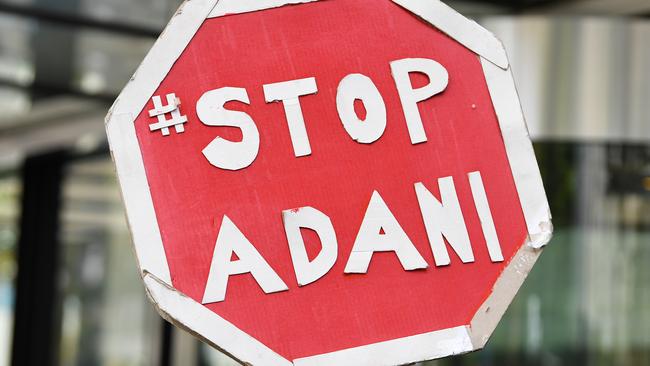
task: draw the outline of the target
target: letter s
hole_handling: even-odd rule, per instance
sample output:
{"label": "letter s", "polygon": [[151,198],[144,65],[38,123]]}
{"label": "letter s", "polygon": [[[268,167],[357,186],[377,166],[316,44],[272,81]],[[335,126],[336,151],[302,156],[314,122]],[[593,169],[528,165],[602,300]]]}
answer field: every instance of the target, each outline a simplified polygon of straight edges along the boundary
{"label": "letter s", "polygon": [[227,170],[239,170],[250,166],[258,155],[260,141],[259,132],[253,119],[245,112],[228,110],[223,106],[230,101],[237,101],[250,104],[249,98],[246,89],[242,88],[225,87],[205,92],[196,104],[196,111],[202,123],[209,126],[225,126],[241,128],[243,138],[241,142],[232,142],[218,136],[207,146],[203,149],[202,153],[213,166]]}

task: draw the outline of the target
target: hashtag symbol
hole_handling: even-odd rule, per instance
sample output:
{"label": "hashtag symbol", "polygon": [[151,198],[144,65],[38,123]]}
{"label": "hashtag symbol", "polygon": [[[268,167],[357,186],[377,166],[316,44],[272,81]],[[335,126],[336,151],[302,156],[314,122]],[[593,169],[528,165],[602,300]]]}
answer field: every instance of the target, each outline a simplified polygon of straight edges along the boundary
{"label": "hashtag symbol", "polygon": [[[177,134],[178,133],[184,133],[184,128],[183,124],[188,122],[187,117],[181,115],[179,107],[181,103],[174,93],[166,94],[167,105],[163,106],[162,101],[160,96],[154,96],[152,100],[155,108],[149,111],[149,117],[157,117],[158,122],[149,125],[151,132],[162,130],[162,135],[166,136],[170,135],[169,127],[174,127]],[[172,119],[167,119],[165,115],[170,115]]]}

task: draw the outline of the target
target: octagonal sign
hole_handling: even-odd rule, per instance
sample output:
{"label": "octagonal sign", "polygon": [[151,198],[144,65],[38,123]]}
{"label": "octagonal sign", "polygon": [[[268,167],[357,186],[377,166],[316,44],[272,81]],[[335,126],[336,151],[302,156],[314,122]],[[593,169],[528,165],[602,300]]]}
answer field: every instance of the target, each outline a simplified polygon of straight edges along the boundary
{"label": "octagonal sign", "polygon": [[495,36],[436,0],[333,0],[329,1],[235,0],[189,0],[179,9],[111,110],[106,121],[111,150],[115,161],[140,269],[148,295],[163,317],[247,365],[399,365],[469,352],[483,347],[551,235],[550,212],[504,49]]}

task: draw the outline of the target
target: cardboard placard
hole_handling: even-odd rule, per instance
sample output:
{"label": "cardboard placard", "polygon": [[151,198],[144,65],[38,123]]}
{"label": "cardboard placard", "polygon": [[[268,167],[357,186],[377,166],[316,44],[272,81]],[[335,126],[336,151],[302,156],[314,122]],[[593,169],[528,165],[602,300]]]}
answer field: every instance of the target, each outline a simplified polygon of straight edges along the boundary
{"label": "cardboard placard", "polygon": [[551,216],[506,56],[498,39],[437,0],[236,1],[192,0],[183,4],[107,116],[107,129],[141,271],[149,296],[163,316],[243,363],[258,365],[400,365],[481,349],[552,234]]}

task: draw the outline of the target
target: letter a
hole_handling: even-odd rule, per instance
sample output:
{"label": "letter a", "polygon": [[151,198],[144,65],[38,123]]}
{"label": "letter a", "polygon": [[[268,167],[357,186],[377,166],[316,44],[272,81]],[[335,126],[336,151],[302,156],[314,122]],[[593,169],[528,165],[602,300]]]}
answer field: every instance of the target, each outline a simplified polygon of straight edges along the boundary
{"label": "letter a", "polygon": [[[383,252],[394,251],[405,270],[425,269],[429,266],[417,250],[378,192],[374,191],[360,228],[344,272],[349,273],[366,273],[374,252]],[[380,233],[383,228],[384,234]]]}
{"label": "letter a", "polygon": [[[271,293],[289,290],[287,286],[274,271],[250,242],[228,217],[224,215],[217,239],[207,282],[202,302],[204,304],[220,302],[225,299],[227,284],[230,275],[234,275],[250,273],[265,293]],[[231,261],[233,253],[240,259]]]}

